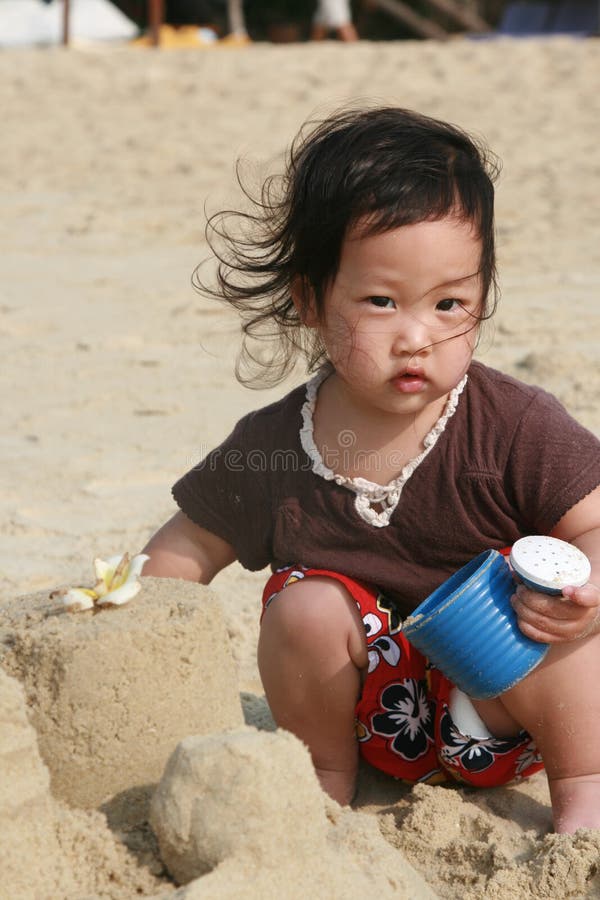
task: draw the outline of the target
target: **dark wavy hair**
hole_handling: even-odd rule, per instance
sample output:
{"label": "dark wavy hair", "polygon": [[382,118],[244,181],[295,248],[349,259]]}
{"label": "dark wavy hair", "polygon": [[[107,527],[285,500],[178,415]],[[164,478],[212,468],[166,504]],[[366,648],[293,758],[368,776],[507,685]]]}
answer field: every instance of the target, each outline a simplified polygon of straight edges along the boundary
{"label": "dark wavy hair", "polygon": [[[480,275],[483,287],[482,308],[478,321],[491,317],[497,302],[493,183],[499,171],[499,163],[486,147],[455,126],[399,107],[342,109],[320,122],[308,122],[292,144],[284,173],[266,179],[260,197],[254,199],[237,179],[253,207],[250,212],[223,211],[209,217],[206,228],[207,240],[218,261],[216,285],[207,287],[196,268],[192,282],[201,292],[228,302],[241,313],[244,339],[236,370],[237,379],[251,386],[278,383],[291,371],[299,354],[304,355],[311,372],[327,359],[316,329],[303,328],[302,321],[309,301],[322,321],[327,289],[337,274],[344,237],[358,222],[366,235],[455,214],[473,224],[481,241]],[[255,338],[269,341],[266,354],[256,342]],[[298,308],[292,301],[293,284]]]}

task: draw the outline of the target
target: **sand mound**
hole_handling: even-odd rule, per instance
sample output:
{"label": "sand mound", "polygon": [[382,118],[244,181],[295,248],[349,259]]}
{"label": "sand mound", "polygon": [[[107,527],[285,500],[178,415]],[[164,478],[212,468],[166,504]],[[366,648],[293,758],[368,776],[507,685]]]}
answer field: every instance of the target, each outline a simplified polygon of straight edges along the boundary
{"label": "sand mound", "polygon": [[2,879],[4,884],[10,884],[15,896],[32,897],[41,892],[50,897],[51,886],[64,882],[66,888],[73,877],[61,855],[56,833],[56,818],[49,791],[49,775],[40,758],[35,733],[27,719],[23,692],[18,682],[0,670],[0,766],[3,774],[0,783],[0,831],[2,847]]}
{"label": "sand mound", "polygon": [[7,607],[0,652],[4,649],[4,667],[23,683],[43,758],[51,773],[52,794],[74,805],[92,809],[116,793],[158,781],[174,745],[188,734],[204,734],[240,725],[243,719],[228,640],[217,598],[206,588],[178,580],[161,581],[147,578],[137,599],[124,607],[70,614],[41,592]]}
{"label": "sand mound", "polygon": [[545,776],[541,775],[525,782],[502,789],[481,791],[415,784],[406,803],[390,807],[392,812],[384,815],[381,821],[382,832],[391,845],[398,848],[419,872],[427,872],[427,880],[441,897],[457,900],[514,900],[518,898],[600,898],[600,832],[583,829],[573,836],[545,834],[550,810],[541,802],[546,800]]}
{"label": "sand mound", "polygon": [[371,893],[382,898],[426,900],[435,896],[414,869],[382,839],[374,823],[365,816],[345,811],[325,797],[319,786],[306,749],[296,738],[284,732],[262,733],[250,728],[227,734],[188,738],[180,743],[170,759],[152,802],[151,823],[157,835],[162,857],[178,882],[183,883],[204,875],[182,895],[187,898],[204,897],[256,898],[279,897],[302,900],[308,896],[357,899]]}
{"label": "sand mound", "polygon": [[3,864],[0,897],[23,900],[79,900],[83,897],[99,897],[124,900],[136,895],[151,895],[163,883],[146,868],[139,867],[123,845],[108,829],[104,817],[99,813],[70,810],[51,796],[49,788],[49,774],[40,757],[35,732],[28,722],[23,688],[0,668],[0,858]]}

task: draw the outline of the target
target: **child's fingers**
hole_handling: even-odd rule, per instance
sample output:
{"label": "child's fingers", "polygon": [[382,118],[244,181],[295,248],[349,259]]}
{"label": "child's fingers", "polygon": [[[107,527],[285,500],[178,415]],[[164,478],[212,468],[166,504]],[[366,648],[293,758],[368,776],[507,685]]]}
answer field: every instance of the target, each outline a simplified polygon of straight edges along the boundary
{"label": "child's fingers", "polygon": [[522,633],[533,640],[550,644],[573,641],[583,638],[595,631],[597,627],[597,609],[589,610],[585,618],[577,620],[551,620],[540,618],[524,617],[518,616],[518,624]]}
{"label": "child's fingers", "polygon": [[599,610],[597,606],[586,606],[573,604],[567,597],[543,595],[520,586],[511,601],[518,618],[519,627],[524,634],[534,640],[549,643],[555,643],[575,640],[585,636],[595,629]]}
{"label": "child's fingers", "polygon": [[595,584],[589,583],[581,587],[566,586],[563,590],[563,595],[569,598],[571,602],[577,605],[587,607],[596,607],[600,605],[600,590]]}
{"label": "child's fingers", "polygon": [[546,619],[557,620],[570,620],[581,617],[581,606],[573,604],[567,599],[560,595],[551,595],[533,591],[522,585],[517,588],[511,602],[513,606],[518,613],[530,612],[532,614],[536,614]]}
{"label": "child's fingers", "polygon": [[534,626],[519,619],[519,628],[524,635],[534,641],[542,643],[551,644],[563,643],[576,638],[560,633],[546,631]]}

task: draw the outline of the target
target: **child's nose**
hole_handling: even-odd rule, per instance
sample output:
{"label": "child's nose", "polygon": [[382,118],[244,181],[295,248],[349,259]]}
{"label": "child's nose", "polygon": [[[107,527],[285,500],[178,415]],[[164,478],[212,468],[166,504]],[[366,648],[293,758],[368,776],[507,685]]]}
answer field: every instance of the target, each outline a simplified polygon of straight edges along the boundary
{"label": "child's nose", "polygon": [[393,346],[393,352],[399,355],[407,352],[413,354],[428,347],[431,342],[426,325],[418,319],[411,315],[404,315],[396,328]]}

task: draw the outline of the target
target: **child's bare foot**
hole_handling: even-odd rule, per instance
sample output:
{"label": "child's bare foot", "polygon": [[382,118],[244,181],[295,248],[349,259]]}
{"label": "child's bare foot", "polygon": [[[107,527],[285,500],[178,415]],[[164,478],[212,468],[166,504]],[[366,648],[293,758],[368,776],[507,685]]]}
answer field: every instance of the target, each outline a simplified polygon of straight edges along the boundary
{"label": "child's bare foot", "polygon": [[573,833],[579,828],[587,828],[600,829],[600,774],[592,774],[573,777],[558,778],[549,780],[554,819],[554,829],[556,833]]}
{"label": "child's bare foot", "polygon": [[342,806],[350,805],[354,797],[356,789],[356,772],[338,771],[314,767],[323,791]]}

